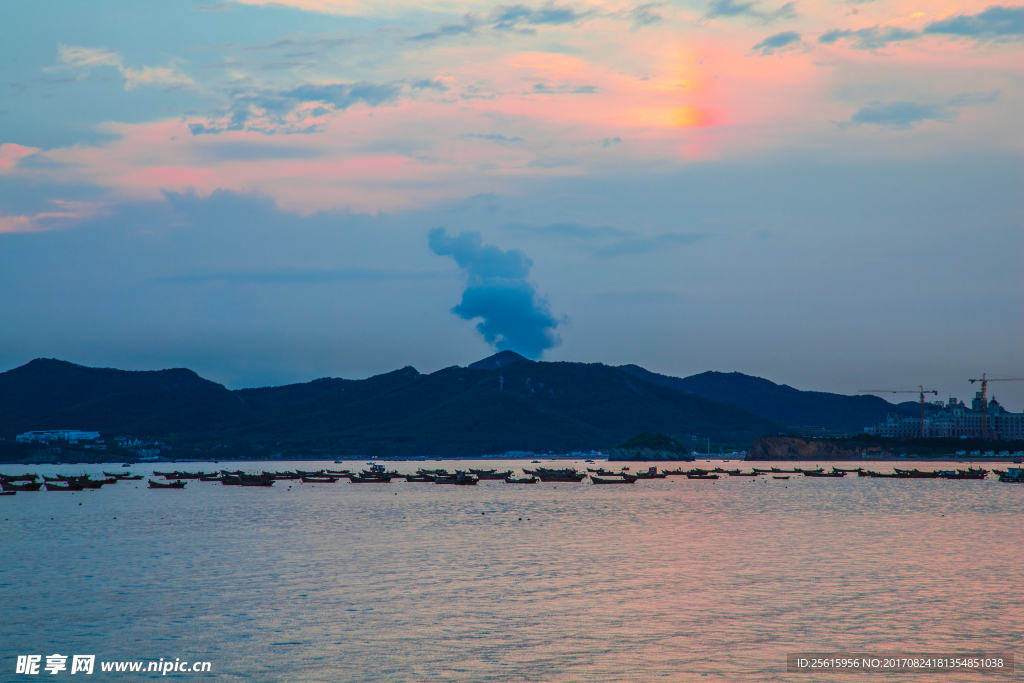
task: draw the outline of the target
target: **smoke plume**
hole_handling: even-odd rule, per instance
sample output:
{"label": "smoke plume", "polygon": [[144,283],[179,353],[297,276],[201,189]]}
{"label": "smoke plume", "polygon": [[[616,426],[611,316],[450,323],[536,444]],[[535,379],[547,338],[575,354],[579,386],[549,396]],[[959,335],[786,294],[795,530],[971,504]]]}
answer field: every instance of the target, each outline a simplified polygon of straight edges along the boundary
{"label": "smoke plume", "polygon": [[504,251],[497,247],[483,245],[481,235],[475,232],[449,236],[444,228],[437,228],[430,231],[428,238],[430,248],[437,256],[451,256],[467,276],[467,285],[460,304],[450,310],[465,320],[480,320],[476,327],[485,340],[500,350],[511,350],[530,358],[539,358],[544,351],[558,345],[561,341],[555,330],[561,322],[552,316],[546,299],[537,293],[535,284],[527,279],[533,263],[520,249]]}

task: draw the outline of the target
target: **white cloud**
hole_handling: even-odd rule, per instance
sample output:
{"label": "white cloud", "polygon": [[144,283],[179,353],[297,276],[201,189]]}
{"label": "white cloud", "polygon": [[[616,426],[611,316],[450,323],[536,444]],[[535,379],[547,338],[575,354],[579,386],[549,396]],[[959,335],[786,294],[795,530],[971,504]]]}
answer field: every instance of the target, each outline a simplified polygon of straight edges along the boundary
{"label": "white cloud", "polygon": [[178,71],[167,67],[146,67],[139,69],[124,67],[120,68],[122,75],[126,78],[125,89],[130,91],[140,86],[163,86],[172,87],[189,85],[193,83],[192,79]]}
{"label": "white cloud", "polygon": [[60,46],[59,53],[61,60],[70,68],[88,69],[97,66],[112,66],[118,68],[125,80],[125,90],[131,91],[141,86],[180,87],[193,84],[193,80],[179,71],[170,67],[158,66],[144,66],[138,69],[125,66],[122,57],[116,51],[105,48],[92,48],[77,46]]}

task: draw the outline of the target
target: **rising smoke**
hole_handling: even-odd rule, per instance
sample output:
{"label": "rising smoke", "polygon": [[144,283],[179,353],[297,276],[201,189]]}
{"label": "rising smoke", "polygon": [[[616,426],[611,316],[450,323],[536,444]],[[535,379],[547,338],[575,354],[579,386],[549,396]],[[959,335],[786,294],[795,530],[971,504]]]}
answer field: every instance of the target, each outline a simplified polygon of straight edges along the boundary
{"label": "rising smoke", "polygon": [[460,304],[450,310],[465,320],[480,320],[476,327],[485,340],[500,350],[511,350],[533,359],[539,358],[544,351],[558,345],[561,340],[555,331],[560,321],[553,317],[545,298],[537,294],[536,286],[527,279],[533,263],[520,249],[504,251],[497,247],[483,245],[481,235],[475,232],[449,236],[444,228],[437,228],[430,231],[428,238],[430,248],[437,256],[451,256],[467,276],[467,285]]}

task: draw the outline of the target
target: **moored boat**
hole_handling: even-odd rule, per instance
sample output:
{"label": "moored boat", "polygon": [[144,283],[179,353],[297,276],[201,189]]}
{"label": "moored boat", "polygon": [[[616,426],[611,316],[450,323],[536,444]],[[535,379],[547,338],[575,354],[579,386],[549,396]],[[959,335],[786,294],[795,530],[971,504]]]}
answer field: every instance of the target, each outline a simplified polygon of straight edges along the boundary
{"label": "moored boat", "polygon": [[462,485],[475,485],[478,483],[479,479],[473,475],[464,473],[460,473],[453,476],[445,477],[436,477],[434,481],[437,484]]}
{"label": "moored boat", "polygon": [[162,483],[149,479],[148,482],[150,489],[184,489],[187,483],[183,480],[177,480],[166,483]]}
{"label": "moored boat", "polygon": [[44,485],[47,491],[69,491],[74,492],[85,490],[82,486],[76,483],[69,483],[63,486],[58,484],[46,482]]}
{"label": "moored boat", "polygon": [[40,477],[36,474],[24,474],[22,475],[0,475],[0,481],[13,482],[33,482]]}
{"label": "moored boat", "polygon": [[921,471],[917,469],[909,470],[903,470],[894,468],[895,473],[897,474],[899,478],[912,478],[916,479],[933,478],[939,478],[939,471]]}
{"label": "moored boat", "polygon": [[538,478],[534,476],[526,477],[520,477],[508,476],[504,481],[509,484],[535,484],[539,482]]}
{"label": "moored boat", "polygon": [[17,492],[18,491],[39,491],[43,484],[43,482],[27,482],[20,484],[14,483],[7,481],[2,481],[0,484],[0,490],[5,491]]}
{"label": "moored boat", "polygon": [[995,471],[998,475],[998,481],[1006,483],[1024,483],[1024,468],[1009,468],[1005,471]]}
{"label": "moored boat", "polygon": [[688,479],[701,480],[714,480],[719,479],[719,475],[712,473],[708,473],[706,474],[688,474],[687,477]]}
{"label": "moored boat", "polygon": [[628,477],[605,477],[591,476],[590,478],[592,483],[596,485],[627,484],[634,484],[638,478],[634,476]]}
{"label": "moored boat", "polygon": [[336,477],[323,477],[304,476],[300,479],[304,483],[336,483],[339,479]]}

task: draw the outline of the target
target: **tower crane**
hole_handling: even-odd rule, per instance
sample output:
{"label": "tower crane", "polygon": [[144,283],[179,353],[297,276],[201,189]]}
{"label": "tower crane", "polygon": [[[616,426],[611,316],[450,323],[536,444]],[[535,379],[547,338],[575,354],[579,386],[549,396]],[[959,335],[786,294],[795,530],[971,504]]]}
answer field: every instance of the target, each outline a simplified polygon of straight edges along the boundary
{"label": "tower crane", "polygon": [[919,393],[920,397],[920,406],[921,410],[920,417],[920,435],[923,439],[925,435],[924,421],[925,417],[925,394],[938,394],[937,390],[927,390],[923,388],[923,385],[919,385],[917,390],[862,390],[858,393]]}
{"label": "tower crane", "polygon": [[969,379],[970,383],[980,382],[982,389],[981,393],[982,407],[982,432],[983,438],[988,439],[989,435],[987,416],[987,383],[997,381],[1024,381],[1024,378],[988,378],[987,373],[983,373],[982,377],[977,379]]}

